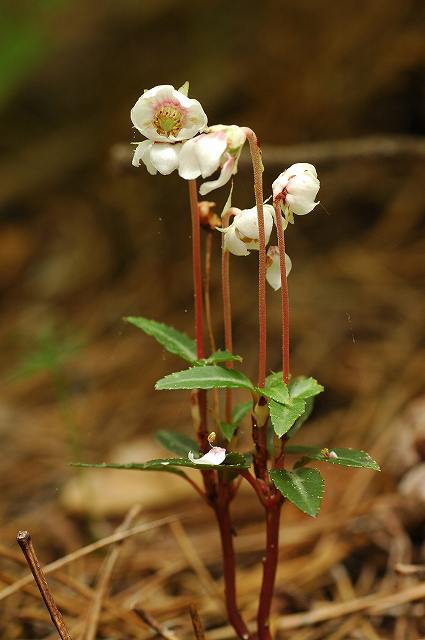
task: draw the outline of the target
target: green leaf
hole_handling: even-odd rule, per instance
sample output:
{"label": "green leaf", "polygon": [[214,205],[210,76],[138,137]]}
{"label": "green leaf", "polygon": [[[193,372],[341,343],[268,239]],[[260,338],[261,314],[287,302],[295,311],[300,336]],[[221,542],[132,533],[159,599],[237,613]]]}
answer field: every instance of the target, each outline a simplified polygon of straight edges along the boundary
{"label": "green leaf", "polygon": [[225,439],[229,442],[231,441],[236,430],[238,426],[237,424],[233,423],[228,423],[221,421],[220,424],[220,429]]}
{"label": "green leaf", "polygon": [[247,460],[246,456],[238,452],[229,452],[226,456],[224,463],[222,465],[216,466],[217,469],[230,467],[234,468],[245,469],[249,468],[251,462]]}
{"label": "green leaf", "polygon": [[274,484],[281,494],[290,501],[303,512],[314,517],[319,513],[324,491],[324,482],[319,471],[315,469],[310,469],[302,468],[292,471],[274,469],[270,471],[270,476]]}
{"label": "green leaf", "polygon": [[252,410],[252,402],[249,401],[244,403],[239,404],[234,407],[232,413],[232,422],[237,425],[241,422],[244,417]]}
{"label": "green leaf", "polygon": [[306,399],[317,395],[323,391],[324,387],[317,382],[318,381],[311,377],[298,376],[300,377],[295,378],[289,382],[289,391],[291,398],[299,398]]}
{"label": "green leaf", "polygon": [[185,473],[179,469],[178,466],[186,466],[184,465],[174,464],[181,459],[175,459],[162,459],[152,460],[145,463],[72,463],[71,466],[81,468],[93,468],[104,469],[106,468],[128,470],[136,470],[157,471],[173,473],[181,476]]}
{"label": "green leaf", "polygon": [[[289,454],[301,454],[305,460],[315,460],[331,464],[356,468],[362,468],[380,471],[380,468],[376,461],[371,458],[367,452],[361,450],[357,450],[349,448],[340,448],[328,449],[314,446],[296,445],[288,445],[285,451]],[[337,457],[332,456],[332,451]]]}
{"label": "green leaf", "polygon": [[196,345],[195,341],[185,334],[177,330],[172,327],[159,322],[141,317],[126,317],[125,320],[143,331],[147,334],[151,336],[169,352],[179,356],[188,362],[192,363],[197,360]]}
{"label": "green leaf", "polygon": [[212,365],[206,366],[199,366],[167,375],[156,383],[155,388],[158,390],[200,389],[225,388],[243,388],[253,390],[253,386],[250,380],[242,373],[234,370]]}
{"label": "green leaf", "polygon": [[290,405],[284,405],[272,400],[269,401],[270,418],[276,435],[280,437],[286,434],[299,417],[305,412],[305,400],[301,399],[294,399]]}
{"label": "green leaf", "polygon": [[257,391],[265,397],[279,403],[284,404],[290,404],[291,400],[287,387],[282,380],[276,380],[271,383],[264,388],[257,388]]}
{"label": "green leaf", "polygon": [[195,361],[195,365],[201,365],[201,366],[219,363],[226,362],[242,362],[242,357],[238,355],[234,355],[229,352],[222,350],[218,350],[207,358]]}
{"label": "green leaf", "polygon": [[282,371],[278,371],[280,372],[273,372],[266,377],[265,382],[265,386],[266,388],[280,382],[281,380],[283,383],[283,375]]}
{"label": "green leaf", "polygon": [[305,410],[303,414],[298,418],[294,424],[286,434],[288,439],[293,437],[299,430],[308,419],[311,415],[314,407],[314,398],[307,398],[305,401]]}
{"label": "green leaf", "polygon": [[170,431],[160,430],[155,435],[158,442],[165,448],[178,455],[187,456],[189,451],[196,451],[198,446],[194,440],[188,436]]}
{"label": "green leaf", "polygon": [[203,470],[207,469],[224,470],[229,470],[245,469],[250,466],[244,455],[232,452],[227,455],[225,460],[221,465],[199,464],[193,463],[186,458],[176,458],[156,459],[141,463],[72,463],[71,466],[83,468],[106,468],[130,470],[165,471],[181,475],[184,473],[178,468],[190,468]]}

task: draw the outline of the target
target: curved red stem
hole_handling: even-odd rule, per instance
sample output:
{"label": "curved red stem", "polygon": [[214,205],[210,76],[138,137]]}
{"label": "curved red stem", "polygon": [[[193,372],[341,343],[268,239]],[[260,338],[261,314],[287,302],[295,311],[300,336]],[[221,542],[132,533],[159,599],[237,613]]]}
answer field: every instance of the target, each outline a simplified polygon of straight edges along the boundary
{"label": "curved red stem", "polygon": [[266,372],[266,287],[265,281],[266,271],[266,259],[265,234],[263,204],[263,192],[262,175],[263,167],[261,157],[261,153],[256,134],[249,128],[243,127],[249,143],[254,177],[254,188],[258,219],[259,237],[259,272],[258,276],[259,292],[258,297],[259,333],[258,372],[258,387],[264,387]]}

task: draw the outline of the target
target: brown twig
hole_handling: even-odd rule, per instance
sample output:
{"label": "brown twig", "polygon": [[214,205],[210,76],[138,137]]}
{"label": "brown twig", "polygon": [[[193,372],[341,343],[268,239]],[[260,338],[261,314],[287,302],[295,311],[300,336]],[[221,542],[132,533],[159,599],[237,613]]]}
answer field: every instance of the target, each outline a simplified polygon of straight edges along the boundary
{"label": "brown twig", "polygon": [[425,565],[417,565],[411,564],[397,563],[394,568],[397,573],[404,576],[417,576],[420,578],[425,578]]}
{"label": "brown twig", "polygon": [[189,611],[196,640],[205,640],[205,635],[201,619],[197,610],[195,606],[192,604],[189,609]]}
{"label": "brown twig", "polygon": [[52,621],[58,632],[61,640],[72,640],[66,627],[64,619],[57,606],[37,557],[29,531],[20,531],[17,536],[17,541],[20,546],[33,575],[38,588],[48,610]]}
{"label": "brown twig", "polygon": [[347,602],[332,604],[310,611],[295,614],[291,614],[279,619],[277,623],[279,629],[286,630],[311,625],[328,620],[339,618],[349,614],[367,610],[374,613],[382,612],[398,605],[425,598],[425,584],[421,584],[390,594],[375,594],[355,599]]}
{"label": "brown twig", "polygon": [[[107,592],[108,584],[114,567],[119,555],[121,546],[123,541],[115,543],[115,546],[110,549],[109,553],[100,570],[97,584],[97,588],[94,596],[91,608],[89,611],[85,628],[83,635],[83,640],[95,640],[97,632],[102,605],[103,600]],[[141,506],[136,504],[128,513],[121,525],[117,528],[116,532],[127,531],[131,524],[140,512]]]}
{"label": "brown twig", "polygon": [[222,609],[221,600],[219,601],[219,592],[218,587],[205,565],[192,542],[188,536],[182,524],[178,519],[169,525],[174,537],[189,565],[197,575],[200,583],[204,586],[206,592],[218,602],[220,603],[220,609]]}
{"label": "brown twig", "polygon": [[176,636],[171,632],[161,625],[148,613],[144,610],[137,607],[134,611],[143,621],[150,628],[154,631],[162,638],[165,640],[176,640]]}
{"label": "brown twig", "polygon": [[[177,518],[177,516],[169,516],[150,523],[144,523],[126,531],[122,532],[116,532],[98,541],[81,548],[45,566],[43,569],[45,575],[53,572],[77,560],[102,548],[138,534],[148,531],[171,522]],[[32,576],[25,576],[0,591],[0,601],[15,593],[32,582]]]}

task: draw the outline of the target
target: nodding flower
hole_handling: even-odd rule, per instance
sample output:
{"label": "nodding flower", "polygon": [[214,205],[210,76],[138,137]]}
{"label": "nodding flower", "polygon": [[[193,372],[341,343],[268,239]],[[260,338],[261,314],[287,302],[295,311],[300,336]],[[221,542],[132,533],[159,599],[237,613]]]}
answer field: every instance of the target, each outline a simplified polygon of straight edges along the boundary
{"label": "nodding flower", "polygon": [[[267,252],[266,263],[266,278],[271,287],[276,291],[281,288],[280,258],[279,246],[270,246]],[[288,276],[292,268],[292,262],[289,256],[285,252],[285,260],[286,276]]]}
{"label": "nodding flower", "polygon": [[315,201],[320,185],[315,167],[311,164],[307,163],[296,163],[279,175],[272,185],[273,195],[273,199],[275,203],[279,203],[287,226],[288,222],[293,223],[294,221],[293,214],[300,215],[304,215],[312,211],[319,203]]}
{"label": "nodding flower", "polygon": [[[259,250],[259,233],[257,207],[251,207],[253,208],[242,210],[233,207],[232,210],[236,213],[232,222],[229,226],[220,230],[224,235],[224,249],[237,256],[248,256],[251,250]],[[273,226],[273,220],[274,210],[272,206],[267,204],[263,206],[265,234],[265,242],[268,243]]]}
{"label": "nodding flower", "polygon": [[195,179],[201,176],[205,178],[210,176],[220,167],[220,173],[217,179],[203,183],[198,191],[204,196],[227,183],[233,175],[237,174],[238,162],[244,144],[246,140],[246,135],[242,128],[235,125],[213,125],[204,133],[190,140],[184,144],[180,158],[179,175],[186,179]]}

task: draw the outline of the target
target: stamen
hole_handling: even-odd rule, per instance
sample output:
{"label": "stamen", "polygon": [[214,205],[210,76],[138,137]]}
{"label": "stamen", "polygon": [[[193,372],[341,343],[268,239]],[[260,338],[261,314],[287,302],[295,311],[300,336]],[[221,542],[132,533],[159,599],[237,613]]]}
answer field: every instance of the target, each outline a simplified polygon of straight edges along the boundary
{"label": "stamen", "polygon": [[183,114],[175,107],[171,105],[163,105],[156,113],[153,119],[153,124],[158,134],[168,136],[175,136],[179,133],[183,126]]}

